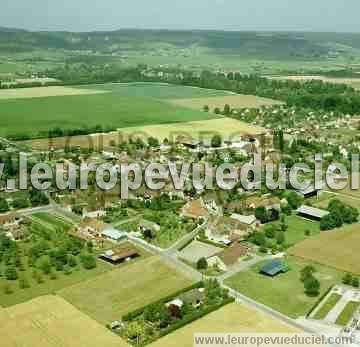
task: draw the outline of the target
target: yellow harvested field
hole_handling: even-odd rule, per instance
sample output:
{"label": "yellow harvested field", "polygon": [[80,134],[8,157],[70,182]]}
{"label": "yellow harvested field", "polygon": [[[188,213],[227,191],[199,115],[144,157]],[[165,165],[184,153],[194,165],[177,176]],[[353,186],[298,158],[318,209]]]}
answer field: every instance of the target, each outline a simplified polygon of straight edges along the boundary
{"label": "yellow harvested field", "polygon": [[296,333],[300,331],[277,320],[269,316],[259,312],[247,306],[233,303],[226,306],[178,330],[173,333],[162,338],[149,346],[154,347],[176,347],[180,345],[183,347],[193,347],[193,334],[200,333]]}
{"label": "yellow harvested field", "polygon": [[84,95],[89,95],[102,93],[106,93],[106,91],[99,90],[83,89],[78,89],[69,87],[55,86],[51,86],[47,87],[22,88],[18,89],[8,89],[0,90],[0,100],[5,99],[11,99],[34,98],[55,96],[61,96]]}
{"label": "yellow harvested field", "polygon": [[112,333],[106,328],[79,311],[63,299],[57,296],[44,296],[6,309],[0,310],[0,343],[1,347],[16,347],[25,346],[48,347],[104,347],[125,347],[129,345],[119,337]]}
{"label": "yellow harvested field", "polygon": [[211,111],[212,110],[217,107],[222,110],[226,104],[229,104],[231,108],[256,108],[262,106],[269,106],[274,105],[283,104],[283,102],[251,95],[245,95],[235,94],[234,95],[203,98],[181,99],[170,100],[170,102],[177,105],[194,109],[199,110],[203,109],[204,105],[208,105]]}
{"label": "yellow harvested field", "polygon": [[105,148],[110,147],[110,142],[120,143],[124,137],[140,137],[147,138],[151,136],[162,140],[166,138],[175,141],[179,135],[186,136],[196,139],[203,138],[209,138],[216,134],[220,135],[225,139],[237,138],[241,135],[248,134],[254,136],[264,133],[265,129],[243,122],[231,118],[223,117],[217,119],[202,121],[198,121],[177,123],[123,128],[116,132],[109,133],[69,137],[70,138],[62,137],[51,139],[39,139],[24,141],[23,143],[35,149],[64,148],[66,143],[69,146],[79,146],[82,148],[88,148],[92,146],[95,148],[102,146]]}
{"label": "yellow harvested field", "polygon": [[357,223],[329,232],[323,232],[319,235],[306,240],[296,245],[289,250],[290,254],[335,268],[344,271],[360,275],[360,254],[359,250],[360,240],[360,225]]}

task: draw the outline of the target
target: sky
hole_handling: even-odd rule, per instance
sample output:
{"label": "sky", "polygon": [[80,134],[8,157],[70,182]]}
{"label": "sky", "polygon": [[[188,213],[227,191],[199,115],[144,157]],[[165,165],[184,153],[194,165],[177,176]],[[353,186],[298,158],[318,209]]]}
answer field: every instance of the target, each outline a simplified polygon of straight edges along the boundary
{"label": "sky", "polygon": [[77,31],[114,30],[122,28],[157,29],[179,29],[184,30],[193,29],[238,30],[273,31],[311,31],[334,32],[360,32],[360,0],[354,0],[100,0],[0,0],[0,26],[26,29],[31,30],[58,30]]}

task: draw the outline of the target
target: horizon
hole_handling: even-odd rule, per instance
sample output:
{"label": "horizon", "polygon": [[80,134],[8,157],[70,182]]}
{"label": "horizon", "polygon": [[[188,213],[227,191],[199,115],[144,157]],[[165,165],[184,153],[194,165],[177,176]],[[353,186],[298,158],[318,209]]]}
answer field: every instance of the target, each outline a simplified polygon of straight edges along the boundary
{"label": "horizon", "polygon": [[203,28],[199,29],[195,28],[184,29],[180,28],[173,28],[151,27],[146,28],[126,27],[122,27],[106,30],[99,30],[95,29],[83,31],[74,30],[70,30],[65,28],[61,30],[52,29],[48,30],[44,29],[43,30],[29,29],[22,27],[17,27],[5,26],[1,25],[0,30],[19,31],[31,32],[35,33],[42,32],[56,32],[79,33],[77,34],[86,33],[96,33],[94,32],[103,33],[110,32],[127,31],[157,31],[180,32],[208,32],[243,33],[287,33],[320,34],[360,34],[360,30],[358,31],[324,31],[302,30],[285,30],[287,29],[279,30],[260,30],[236,29],[232,30],[226,29],[209,29]]}
{"label": "horizon", "polygon": [[68,31],[72,32],[113,31],[122,28],[176,30],[260,31],[313,32],[321,32],[356,33],[360,32],[357,15],[360,11],[360,3],[355,0],[349,0],[345,3],[335,2],[330,5],[326,0],[311,1],[305,0],[301,3],[292,3],[290,7],[288,0],[279,0],[269,3],[262,0],[245,1],[240,3],[235,0],[199,0],[195,2],[187,0],[177,1],[157,0],[145,4],[140,0],[125,1],[106,0],[101,3],[89,3],[82,0],[65,0],[60,3],[39,0],[35,3],[26,3],[22,0],[12,0],[12,6],[4,6],[0,14],[0,21],[4,27],[20,28],[31,31]]}

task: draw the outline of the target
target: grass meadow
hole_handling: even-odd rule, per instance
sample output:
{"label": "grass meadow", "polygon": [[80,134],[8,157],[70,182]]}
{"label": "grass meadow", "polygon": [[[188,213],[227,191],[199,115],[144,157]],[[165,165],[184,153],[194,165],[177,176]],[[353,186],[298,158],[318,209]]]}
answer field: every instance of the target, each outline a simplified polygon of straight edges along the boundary
{"label": "grass meadow", "polygon": [[343,274],[334,269],[297,258],[290,257],[286,260],[291,270],[285,274],[281,274],[273,278],[260,274],[259,272],[264,263],[258,264],[246,272],[242,272],[235,275],[226,280],[226,284],[231,287],[247,296],[280,312],[293,318],[306,315],[317,301],[319,297],[309,297],[304,292],[304,286],[300,279],[300,273],[303,268],[308,265],[315,265],[316,271],[315,275],[321,283],[321,294],[325,293],[331,286],[341,281]]}

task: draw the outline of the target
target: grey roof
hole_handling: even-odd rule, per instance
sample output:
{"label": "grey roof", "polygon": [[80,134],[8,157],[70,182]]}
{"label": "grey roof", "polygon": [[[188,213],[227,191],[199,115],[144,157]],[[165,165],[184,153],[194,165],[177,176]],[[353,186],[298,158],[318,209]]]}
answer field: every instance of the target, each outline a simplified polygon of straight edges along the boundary
{"label": "grey roof", "polygon": [[297,213],[305,214],[311,216],[318,218],[322,218],[328,215],[329,213],[328,211],[312,207],[304,205],[301,206],[301,207],[297,209]]}
{"label": "grey roof", "polygon": [[127,236],[127,234],[126,233],[115,229],[111,227],[107,227],[102,233],[102,237],[103,236],[116,240],[120,239]]}

